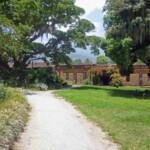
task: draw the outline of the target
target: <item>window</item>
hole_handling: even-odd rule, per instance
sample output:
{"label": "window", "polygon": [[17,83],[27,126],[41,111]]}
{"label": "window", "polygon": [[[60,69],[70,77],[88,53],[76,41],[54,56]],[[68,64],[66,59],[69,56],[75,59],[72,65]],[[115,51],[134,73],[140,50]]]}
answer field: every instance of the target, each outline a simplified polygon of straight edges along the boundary
{"label": "window", "polygon": [[69,73],[66,73],[66,80],[69,80]]}
{"label": "window", "polygon": [[84,71],[83,75],[83,79],[84,81],[87,77],[87,75]]}

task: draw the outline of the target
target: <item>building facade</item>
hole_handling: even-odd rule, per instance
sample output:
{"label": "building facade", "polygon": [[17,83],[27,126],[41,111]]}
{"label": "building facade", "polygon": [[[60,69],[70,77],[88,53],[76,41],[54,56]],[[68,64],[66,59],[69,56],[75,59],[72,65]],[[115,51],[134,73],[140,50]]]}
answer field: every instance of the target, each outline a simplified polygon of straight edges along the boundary
{"label": "building facade", "polygon": [[[103,81],[101,82],[100,80],[100,85],[107,85],[107,82],[109,85],[109,79],[106,75],[106,71],[110,68],[115,68],[119,73],[119,69],[116,64],[100,65],[95,64],[79,65],[73,65],[72,67],[68,67],[65,65],[61,65],[56,67],[51,65],[48,65],[44,63],[33,63],[28,66],[28,68],[41,68],[50,67],[55,71],[58,73],[56,74],[65,80],[65,81],[70,82],[77,84],[83,84],[85,80],[87,80],[91,81],[91,77],[89,77],[90,72],[89,71],[93,69],[94,70],[99,74],[103,76]],[[129,75],[131,76],[122,76],[124,83],[124,85],[143,86],[150,86],[150,73],[149,69],[146,65],[142,64],[143,65],[134,65],[133,68],[133,72]]]}
{"label": "building facade", "polygon": [[[97,71],[100,74],[106,74],[107,69],[111,67],[118,69],[118,73],[119,71],[119,69],[116,64],[112,65],[102,65],[92,64],[94,65],[88,64],[90,65],[73,65],[72,67],[68,68],[67,66],[63,65],[60,66],[55,68],[55,71],[56,69],[58,75],[64,79],[66,81],[74,83],[80,84],[84,83],[85,80],[91,80],[89,77],[89,70],[93,69]],[[145,65],[134,65],[133,68],[133,73],[128,76],[122,76],[124,82],[124,86],[125,85],[143,86],[150,86],[150,79],[149,68]],[[107,85],[107,81],[109,85],[109,79],[106,75],[106,78],[101,81],[100,85]]]}

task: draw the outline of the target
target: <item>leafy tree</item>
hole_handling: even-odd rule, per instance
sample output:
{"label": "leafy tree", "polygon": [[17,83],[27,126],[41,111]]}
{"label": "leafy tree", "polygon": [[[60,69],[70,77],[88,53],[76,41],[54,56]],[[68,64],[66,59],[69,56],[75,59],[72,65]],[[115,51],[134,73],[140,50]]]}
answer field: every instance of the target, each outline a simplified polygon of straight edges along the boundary
{"label": "leafy tree", "polygon": [[106,14],[104,18],[104,25],[106,32],[106,40],[103,40],[103,41],[101,45],[105,50],[107,55],[121,67],[125,69],[127,73],[131,71],[132,69],[132,65],[137,59],[138,58],[140,59],[150,67],[150,53],[149,49],[150,37],[149,39],[150,33],[150,17],[149,19],[150,11],[150,1],[148,0],[124,0],[126,1],[120,0],[107,0],[104,9],[105,12],[106,10]]}
{"label": "leafy tree", "polygon": [[79,65],[83,64],[82,60],[80,59],[76,59],[72,61],[72,64],[75,65]]}
{"label": "leafy tree", "polygon": [[[66,55],[71,52],[75,52],[76,47],[82,48],[86,49],[86,46],[90,46],[93,53],[97,54],[100,44],[101,38],[94,36],[86,36],[88,32],[94,30],[94,25],[89,21],[84,19],[80,19],[80,16],[84,14],[84,10],[81,8],[74,5],[75,1],[73,0],[19,0],[1,0],[0,3],[0,68],[3,80],[9,79],[11,75],[15,78],[17,78],[22,84],[25,80],[25,71],[28,65],[36,59],[40,59],[46,62],[50,61],[49,62],[56,65],[59,65],[59,63],[66,63],[68,66],[71,62],[71,59]],[[33,42],[38,38],[43,36],[45,34],[49,37],[49,41],[45,45]],[[8,65],[11,61],[12,66]],[[36,56],[40,55],[40,57]]]}
{"label": "leafy tree", "polygon": [[108,64],[107,57],[102,55],[101,55],[97,57],[96,63],[99,64]]}

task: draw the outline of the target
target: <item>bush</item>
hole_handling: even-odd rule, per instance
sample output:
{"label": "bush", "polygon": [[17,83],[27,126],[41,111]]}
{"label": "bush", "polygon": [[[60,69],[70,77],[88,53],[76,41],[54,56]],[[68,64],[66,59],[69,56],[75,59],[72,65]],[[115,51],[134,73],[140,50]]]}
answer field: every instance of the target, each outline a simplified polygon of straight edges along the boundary
{"label": "bush", "polygon": [[90,85],[91,83],[92,82],[87,79],[86,78],[83,82],[84,85]]}
{"label": "bush", "polygon": [[93,85],[98,85],[99,83],[99,77],[100,79],[99,75],[94,75],[92,79]]}
{"label": "bush", "polygon": [[68,85],[68,83],[67,82],[63,82],[62,85],[63,87],[67,87]]}
{"label": "bush", "polygon": [[144,98],[150,98],[150,90],[145,90],[143,91],[137,90],[136,89],[133,93],[134,96],[136,96]]}
{"label": "bush", "polygon": [[3,100],[0,104],[0,149],[9,150],[21,131],[22,131],[24,126],[28,119],[28,112],[30,109],[25,97],[18,91],[14,89],[10,88],[8,88],[0,87],[0,91],[2,88],[5,92],[5,100]]}
{"label": "bush", "polygon": [[26,71],[26,74],[27,84],[29,88],[32,88],[40,90],[46,90],[46,88],[53,89],[57,88],[61,88],[63,81],[63,79],[57,76],[55,72],[51,69],[53,68],[39,68],[37,69],[31,69]]}
{"label": "bush", "polygon": [[115,73],[110,76],[111,77],[111,81],[110,85],[117,87],[122,86],[123,86],[123,80],[121,76],[119,75],[121,74]]}

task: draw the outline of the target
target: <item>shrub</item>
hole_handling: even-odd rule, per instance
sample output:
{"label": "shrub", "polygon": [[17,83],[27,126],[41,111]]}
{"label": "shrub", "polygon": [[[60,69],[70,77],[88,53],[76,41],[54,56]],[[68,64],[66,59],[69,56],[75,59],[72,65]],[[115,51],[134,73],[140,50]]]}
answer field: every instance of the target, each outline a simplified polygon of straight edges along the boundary
{"label": "shrub", "polygon": [[8,88],[0,87],[0,91],[2,88],[5,92],[5,100],[3,100],[0,104],[0,149],[9,150],[21,131],[22,131],[24,126],[28,119],[28,112],[30,109],[25,97],[18,91],[14,89],[10,88]]}
{"label": "shrub", "polygon": [[49,86],[47,87],[51,89],[60,88],[62,86],[63,80],[62,78],[58,77],[54,71],[53,72],[52,68],[39,68],[37,69],[30,69],[26,71],[26,75],[27,83],[29,88],[32,88],[40,90],[40,89],[42,90],[46,90],[47,86]]}
{"label": "shrub", "polygon": [[67,87],[68,85],[68,83],[67,82],[63,82],[62,85],[63,87]]}
{"label": "shrub", "polygon": [[86,78],[83,82],[83,84],[88,85],[92,84],[90,83],[92,82],[87,79]]}
{"label": "shrub", "polygon": [[111,81],[110,85],[117,87],[122,86],[123,86],[123,80],[121,76],[119,75],[121,74],[115,73],[110,76],[111,77]]}
{"label": "shrub", "polygon": [[99,77],[100,79],[99,75],[94,75],[92,79],[93,85],[98,85],[99,83]]}
{"label": "shrub", "polygon": [[150,98],[150,90],[145,90],[143,91],[137,90],[136,89],[133,93],[134,96],[136,96],[144,98]]}

